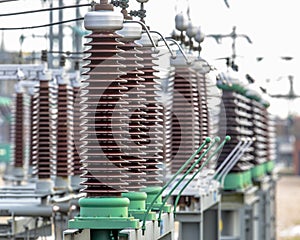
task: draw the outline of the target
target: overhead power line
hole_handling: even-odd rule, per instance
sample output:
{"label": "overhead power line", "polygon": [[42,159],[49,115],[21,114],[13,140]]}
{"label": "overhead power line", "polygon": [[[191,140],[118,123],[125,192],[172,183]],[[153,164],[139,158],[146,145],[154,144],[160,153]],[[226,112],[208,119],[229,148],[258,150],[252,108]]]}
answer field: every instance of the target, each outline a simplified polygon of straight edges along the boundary
{"label": "overhead power line", "polygon": [[0,3],[13,2],[18,1],[20,0],[0,0]]}
{"label": "overhead power line", "polygon": [[20,27],[4,28],[0,28],[0,30],[4,30],[2,31],[9,30],[18,30],[31,29],[47,27],[55,25],[63,24],[71,22],[80,21],[84,20],[84,18],[75,18],[77,19],[73,19],[57,22],[41,25],[32,26]]}
{"label": "overhead power line", "polygon": [[0,17],[11,16],[27,14],[34,13],[49,11],[65,9],[70,8],[84,7],[88,6],[92,6],[92,4],[79,4],[77,5],[71,5],[59,7],[49,8],[33,10],[18,12],[10,13],[0,14]]}

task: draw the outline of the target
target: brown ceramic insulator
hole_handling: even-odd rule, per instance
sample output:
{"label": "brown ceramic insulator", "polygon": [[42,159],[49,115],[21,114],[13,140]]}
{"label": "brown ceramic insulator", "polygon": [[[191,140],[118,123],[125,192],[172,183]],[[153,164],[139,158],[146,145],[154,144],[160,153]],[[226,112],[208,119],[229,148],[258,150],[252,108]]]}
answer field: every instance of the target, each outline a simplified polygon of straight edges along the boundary
{"label": "brown ceramic insulator", "polygon": [[125,73],[119,77],[128,81],[122,84],[128,90],[123,91],[124,95],[122,99],[129,103],[125,107],[129,110],[125,114],[127,118],[124,123],[128,124],[125,129],[127,132],[124,143],[129,147],[127,154],[129,155],[122,157],[129,163],[125,165],[128,169],[127,173],[128,177],[127,181],[129,184],[127,188],[131,191],[137,191],[145,186],[143,184],[145,181],[145,171],[144,173],[146,159],[144,158],[145,154],[143,150],[146,148],[145,143],[146,143],[145,138],[147,136],[144,131],[145,127],[146,105],[144,105],[146,100],[144,97],[145,93],[145,85],[143,85],[144,79],[137,75],[142,73],[139,69],[143,67],[140,63],[142,59],[136,55],[140,53],[136,48],[138,45],[133,42],[125,41],[121,38],[120,41],[124,44],[118,47],[124,51],[119,54],[124,59],[119,62],[126,67],[121,70]]}
{"label": "brown ceramic insulator", "polygon": [[[205,141],[206,138],[210,136],[209,114],[208,107],[207,84],[206,79],[206,75],[199,72],[197,72],[197,82],[199,94],[199,108],[200,114],[199,112],[200,117],[199,121],[200,129],[200,144]],[[207,155],[203,158],[202,162],[205,161],[208,155]],[[213,160],[210,160],[210,165],[213,165]],[[204,150],[205,150],[209,147],[205,145]]]}
{"label": "brown ceramic insulator", "polygon": [[80,162],[79,148],[80,134],[81,129],[80,124],[80,119],[81,115],[80,110],[80,97],[79,95],[80,91],[80,87],[73,87],[73,154],[72,175],[78,175],[82,174],[80,169],[82,165]]}
{"label": "brown ceramic insulator", "polygon": [[[253,136],[252,123],[253,119],[253,115],[251,112],[251,100],[240,94],[230,91],[223,91],[222,99],[224,106],[226,114],[220,118],[220,122],[226,122],[226,134],[231,136],[231,140],[223,147],[222,151],[218,160],[217,166],[219,166],[222,162],[234,148],[237,143],[242,139],[246,139]],[[246,150],[244,154],[233,168],[231,172],[238,172],[248,170],[253,166],[252,161],[254,160],[254,156],[252,154],[252,147]],[[222,131],[222,128],[219,129]]]}
{"label": "brown ceramic insulator", "polygon": [[166,173],[165,176],[170,174],[171,173],[172,155],[172,124],[173,106],[174,78],[175,72],[173,68],[171,68],[169,72],[169,74],[168,79],[165,79],[166,82],[164,88],[165,86],[164,93],[164,107],[163,111],[164,115],[164,127],[163,152],[163,156]]}
{"label": "brown ceramic insulator", "polygon": [[251,113],[253,116],[253,123],[250,129],[253,131],[253,138],[254,136],[256,140],[252,145],[252,149],[251,153],[254,157],[254,159],[250,162],[254,164],[254,165],[261,164],[267,161],[268,153],[268,130],[266,118],[265,113],[265,107],[260,103],[254,100],[251,100],[250,104],[251,108]]}
{"label": "brown ceramic insulator", "polygon": [[34,95],[31,95],[30,98],[30,138],[29,142],[30,146],[29,161],[29,166],[33,166],[34,158],[33,152],[34,146],[34,139],[36,139],[36,136],[34,136],[34,132],[36,127],[36,125],[34,125]]}
{"label": "brown ceramic insulator", "polygon": [[14,137],[14,167],[22,168],[24,163],[23,159],[24,157],[24,120],[23,115],[24,111],[23,98],[23,93],[16,93],[15,97],[15,101],[14,122],[14,129],[13,133]]}
{"label": "brown ceramic insulator", "polygon": [[124,145],[125,139],[124,139],[126,123],[127,102],[121,98],[124,97],[123,91],[127,91],[127,87],[121,85],[128,81],[118,77],[122,74],[119,69],[122,66],[117,62],[123,59],[117,54],[123,51],[117,48],[117,46],[123,45],[115,39],[121,36],[111,32],[93,33],[87,36],[91,41],[85,45],[91,48],[85,51],[90,55],[84,59],[90,62],[84,67],[89,69],[85,74],[89,77],[83,81],[81,90],[82,100],[81,104],[82,118],[82,136],[81,140],[82,144],[80,153],[82,161],[82,168],[83,174],[80,176],[85,179],[81,184],[85,186],[82,191],[87,193],[88,197],[107,196],[118,196],[123,192],[127,192],[126,171],[129,169],[125,167],[129,162],[124,160],[128,146]]}
{"label": "brown ceramic insulator", "polygon": [[38,103],[34,112],[37,117],[37,131],[38,129],[37,138],[37,142],[36,146],[37,148],[34,153],[34,156],[36,153],[36,158],[34,162],[34,172],[38,179],[49,179],[53,173],[53,171],[55,160],[55,149],[54,147],[56,143],[55,138],[55,113],[53,110],[53,106],[56,104],[55,99],[56,95],[55,90],[48,81],[40,81],[40,85],[38,89]]}
{"label": "brown ceramic insulator", "polygon": [[152,55],[153,53],[151,47],[141,47],[137,49],[141,51],[141,54],[138,56],[144,59],[140,62],[144,67],[140,69],[143,73],[137,75],[145,79],[143,83],[145,86],[145,100],[144,104],[146,105],[145,126],[143,130],[146,134],[144,139],[146,140],[145,144],[146,148],[144,149],[146,162],[145,163],[146,168],[143,170],[146,174],[146,179],[145,186],[161,186],[161,175],[159,166],[163,158],[163,109],[162,104],[158,101],[158,97],[157,92],[159,89],[160,83],[155,74],[158,71],[153,68],[156,66],[152,61],[156,59]]}
{"label": "brown ceramic insulator", "polygon": [[66,84],[59,84],[57,94],[57,120],[56,137],[57,141],[56,148],[56,176],[66,178],[71,174],[73,158],[73,93],[70,87]]}
{"label": "brown ceramic insulator", "polygon": [[267,157],[268,161],[275,161],[276,157],[276,134],[275,121],[273,116],[265,109],[265,115],[267,119],[268,131],[268,153]]}
{"label": "brown ceramic insulator", "polygon": [[30,165],[35,169],[37,169],[38,143],[38,119],[39,99],[39,95],[36,91],[35,94],[31,96],[31,107],[30,105],[31,111],[31,117],[30,115],[31,120],[30,129],[31,127],[31,132],[30,139],[31,137],[30,148]]}
{"label": "brown ceramic insulator", "polygon": [[[176,67],[175,73],[174,86],[173,104],[172,129],[172,157],[171,172],[176,173],[179,169],[189,158],[199,146],[201,138],[200,134],[201,110],[201,106],[199,103],[199,94],[196,75],[195,71],[193,69],[186,67]],[[189,166],[183,171],[186,171],[190,166]]]}

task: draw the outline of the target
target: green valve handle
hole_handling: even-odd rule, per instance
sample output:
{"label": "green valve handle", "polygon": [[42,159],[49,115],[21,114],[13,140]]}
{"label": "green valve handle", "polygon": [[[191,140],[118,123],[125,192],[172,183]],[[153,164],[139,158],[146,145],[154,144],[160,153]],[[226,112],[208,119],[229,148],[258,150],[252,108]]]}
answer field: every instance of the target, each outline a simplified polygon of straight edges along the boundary
{"label": "green valve handle", "polygon": [[176,178],[186,167],[195,157],[195,156],[201,152],[201,151],[205,146],[206,145],[211,142],[211,138],[207,137],[200,147],[194,152],[191,156],[183,165],[173,176],[165,185],[155,197],[149,205],[147,209],[143,219],[142,230],[142,234],[144,235],[146,219],[155,202],[159,197],[165,190]]}
{"label": "green valve handle", "polygon": [[176,198],[174,205],[174,212],[173,210],[174,216],[176,213],[176,207],[178,204],[180,198],[184,190],[197,175],[207,164],[222,148],[226,143],[228,140],[229,142],[231,138],[230,136],[226,136],[222,143],[219,145],[212,155],[210,155],[207,159],[201,166],[193,175],[180,191]]}

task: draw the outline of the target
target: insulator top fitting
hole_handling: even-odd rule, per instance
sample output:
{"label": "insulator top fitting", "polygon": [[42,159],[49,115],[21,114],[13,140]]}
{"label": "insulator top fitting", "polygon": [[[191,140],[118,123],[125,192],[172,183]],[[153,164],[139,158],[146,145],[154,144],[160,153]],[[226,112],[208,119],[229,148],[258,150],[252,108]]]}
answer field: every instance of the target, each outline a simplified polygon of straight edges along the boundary
{"label": "insulator top fitting", "polygon": [[142,27],[140,24],[136,23],[125,23],[124,22],[123,27],[120,31],[117,31],[117,34],[121,35],[123,37],[122,40],[125,41],[133,41],[138,40],[141,38],[142,34]]}
{"label": "insulator top fitting", "polygon": [[41,53],[41,61],[43,62],[47,62],[47,50],[42,50]]}
{"label": "insulator top fitting", "polygon": [[109,11],[113,11],[114,7],[113,9],[113,5],[108,3],[108,0],[100,0],[100,4],[95,4],[94,9],[95,7],[95,11],[104,10]]}
{"label": "insulator top fitting", "polygon": [[198,30],[196,26],[193,25],[191,21],[188,23],[188,26],[186,32],[187,36],[190,38],[192,38],[196,36],[197,32],[197,30]]}
{"label": "insulator top fitting", "polygon": [[[148,35],[146,34],[148,33],[142,33],[142,35],[140,39],[141,40],[139,40],[136,42],[144,47],[153,47],[153,45]],[[157,35],[155,35],[151,34],[152,39],[153,39],[156,46],[158,45],[158,39]]]}
{"label": "insulator top fitting", "polygon": [[183,31],[187,30],[188,24],[188,20],[186,16],[182,13],[180,13],[176,15],[175,18],[175,23],[176,29],[182,32]]}
{"label": "insulator top fitting", "polygon": [[203,42],[205,37],[205,34],[202,32],[200,27],[199,27],[195,36],[195,41],[199,43]]}
{"label": "insulator top fitting", "polygon": [[61,55],[60,58],[59,66],[62,67],[64,67],[65,66],[66,58],[64,55]]}
{"label": "insulator top fitting", "polygon": [[84,25],[87,30],[98,31],[114,31],[122,29],[123,25],[123,22],[124,18],[122,13],[114,11],[113,5],[109,4],[107,0],[101,0],[100,3],[95,5],[95,11],[88,12],[85,16],[84,19]]}

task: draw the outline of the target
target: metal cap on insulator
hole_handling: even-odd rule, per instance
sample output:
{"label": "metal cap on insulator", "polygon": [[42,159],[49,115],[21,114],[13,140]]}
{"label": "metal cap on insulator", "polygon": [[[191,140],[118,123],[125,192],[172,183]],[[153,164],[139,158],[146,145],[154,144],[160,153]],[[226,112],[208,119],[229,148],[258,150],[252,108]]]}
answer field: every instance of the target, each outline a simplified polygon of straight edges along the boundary
{"label": "metal cap on insulator", "polygon": [[198,72],[202,74],[206,74],[206,73],[210,72],[211,68],[211,67],[204,59],[200,58],[197,59],[197,60],[193,62],[193,67],[192,65],[193,69],[194,69]]}
{"label": "metal cap on insulator", "polygon": [[45,72],[41,72],[38,77],[39,77],[39,80],[42,81],[48,81],[52,80],[52,73],[49,71],[43,71]]}
{"label": "metal cap on insulator", "polygon": [[76,71],[80,70],[80,65],[79,61],[75,61],[74,66],[74,70]]}
{"label": "metal cap on insulator", "polygon": [[123,36],[122,41],[133,41],[138,40],[141,38],[142,34],[142,27],[140,24],[136,23],[124,23],[123,26],[123,28],[119,31],[116,32],[117,34]]}
{"label": "metal cap on insulator", "polygon": [[188,21],[187,16],[186,16],[182,13],[180,13],[176,15],[175,18],[175,23],[176,29],[180,31],[184,31],[187,30],[188,25]]}
{"label": "metal cap on insulator", "polygon": [[41,61],[43,62],[47,62],[47,58],[48,60],[47,55],[47,50],[42,50],[41,53]]}
{"label": "metal cap on insulator", "polygon": [[186,30],[186,33],[189,38],[191,38],[195,37],[197,33],[198,27],[193,25],[191,21],[189,21],[188,26]]}
{"label": "metal cap on insulator", "polygon": [[[170,64],[173,66],[178,66],[176,67],[182,66],[180,67],[185,66],[189,66],[189,65],[186,60],[184,56],[183,56],[179,50],[177,50],[176,55],[177,57],[174,59],[171,58],[170,60]],[[195,61],[196,57],[190,54],[186,54],[188,59],[189,59],[189,61],[193,63]]]}
{"label": "metal cap on insulator", "polygon": [[64,67],[66,62],[66,57],[63,55],[61,55],[60,58],[59,66],[62,67]]}
{"label": "metal cap on insulator", "polygon": [[[142,45],[144,47],[153,47],[152,42],[151,42],[149,37],[147,33],[142,33],[142,35],[140,39],[136,41],[136,43]],[[156,46],[158,45],[158,41],[159,39],[157,35],[153,34],[151,34],[151,36]]]}
{"label": "metal cap on insulator", "polygon": [[203,42],[205,37],[205,34],[202,32],[200,27],[198,27],[195,37],[195,41],[199,43]]}
{"label": "metal cap on insulator", "polygon": [[87,30],[98,31],[113,31],[122,29],[123,25],[123,21],[124,19],[123,14],[119,12],[115,12],[113,8],[113,5],[109,4],[107,0],[101,0],[100,3],[95,6],[95,11],[88,12],[84,17],[84,25]]}
{"label": "metal cap on insulator", "polygon": [[23,88],[21,82],[19,82],[15,84],[15,92],[18,93],[22,93],[23,92]]}

